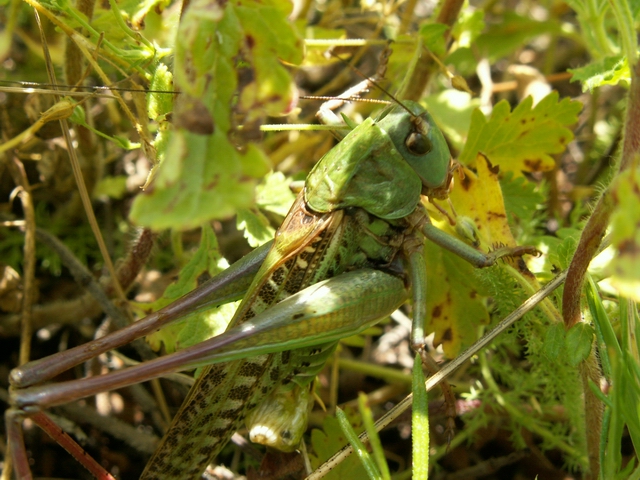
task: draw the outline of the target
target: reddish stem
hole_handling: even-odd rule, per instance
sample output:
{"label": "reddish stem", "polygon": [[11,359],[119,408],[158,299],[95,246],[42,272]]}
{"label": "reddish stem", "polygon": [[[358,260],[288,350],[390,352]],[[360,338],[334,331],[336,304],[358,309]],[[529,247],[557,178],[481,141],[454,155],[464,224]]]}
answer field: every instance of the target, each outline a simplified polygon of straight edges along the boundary
{"label": "reddish stem", "polygon": [[53,439],[68,452],[98,480],[115,480],[115,478],[108,472],[95,460],[89,455],[65,432],[56,424],[43,412],[39,412],[29,417]]}
{"label": "reddish stem", "polygon": [[[580,302],[582,286],[588,265],[594,256],[606,231],[614,206],[611,192],[609,187],[600,198],[584,229],[569,269],[563,294],[563,316],[566,328],[570,328],[580,320]],[[625,124],[623,148],[619,168],[619,174],[629,168],[633,159],[640,151],[640,115],[636,112],[640,112],[640,64],[636,64],[632,70],[631,80]]]}

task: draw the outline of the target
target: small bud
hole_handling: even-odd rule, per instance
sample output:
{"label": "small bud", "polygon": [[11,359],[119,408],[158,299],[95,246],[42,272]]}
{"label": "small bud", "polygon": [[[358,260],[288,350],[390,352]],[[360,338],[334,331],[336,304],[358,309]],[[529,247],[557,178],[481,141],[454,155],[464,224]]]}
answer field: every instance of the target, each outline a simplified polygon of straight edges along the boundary
{"label": "small bud", "polygon": [[458,75],[454,75],[451,79],[451,83],[453,88],[457,90],[466,92],[470,94],[471,95],[473,95],[473,93],[470,89],[465,79],[462,77]]}
{"label": "small bud", "polygon": [[480,242],[476,225],[471,218],[464,216],[458,216],[457,221],[455,228],[456,232],[463,240],[477,248],[480,246]]}

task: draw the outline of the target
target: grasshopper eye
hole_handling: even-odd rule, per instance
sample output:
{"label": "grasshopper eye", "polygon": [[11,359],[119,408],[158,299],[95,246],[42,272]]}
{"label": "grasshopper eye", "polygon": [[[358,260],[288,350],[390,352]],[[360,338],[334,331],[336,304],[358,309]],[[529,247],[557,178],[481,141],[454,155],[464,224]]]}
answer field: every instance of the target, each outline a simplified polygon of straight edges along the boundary
{"label": "grasshopper eye", "polygon": [[413,132],[405,139],[405,144],[407,148],[412,154],[421,156],[425,154],[432,150],[432,145],[430,141],[427,136],[421,133]]}

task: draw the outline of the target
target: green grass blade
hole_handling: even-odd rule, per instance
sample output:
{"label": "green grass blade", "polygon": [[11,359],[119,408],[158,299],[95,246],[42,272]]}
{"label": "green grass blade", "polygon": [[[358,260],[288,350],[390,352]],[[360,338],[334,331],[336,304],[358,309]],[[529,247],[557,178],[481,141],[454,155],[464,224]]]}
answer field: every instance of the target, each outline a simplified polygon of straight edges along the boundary
{"label": "green grass blade", "polygon": [[419,355],[416,354],[413,371],[413,394],[412,417],[413,465],[413,478],[422,479],[427,479],[429,470],[429,429],[428,406],[428,397],[425,387],[425,380],[422,368],[422,362]]}
{"label": "green grass blade", "polygon": [[371,480],[382,480],[382,477],[379,471],[370,455],[349,422],[348,419],[343,410],[338,407],[336,410],[336,416],[339,422],[340,426],[351,445],[361,461],[368,475]]}
{"label": "green grass blade", "polygon": [[390,480],[390,474],[380,439],[375,428],[373,416],[370,408],[367,402],[368,398],[366,394],[360,392],[358,399],[359,410],[373,451],[373,455],[381,474],[383,480]]}

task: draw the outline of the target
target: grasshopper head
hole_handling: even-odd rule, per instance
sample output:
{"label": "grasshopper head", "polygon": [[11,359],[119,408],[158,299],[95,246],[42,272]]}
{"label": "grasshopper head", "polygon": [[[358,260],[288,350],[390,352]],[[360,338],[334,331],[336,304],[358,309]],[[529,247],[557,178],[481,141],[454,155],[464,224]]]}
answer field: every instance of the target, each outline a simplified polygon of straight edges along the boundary
{"label": "grasshopper head", "polygon": [[422,195],[437,198],[446,198],[451,180],[451,155],[447,144],[441,132],[428,112],[419,104],[415,102],[406,102],[402,105],[396,105],[382,113],[378,121],[379,125],[387,132],[398,151],[417,174],[422,183]]}

